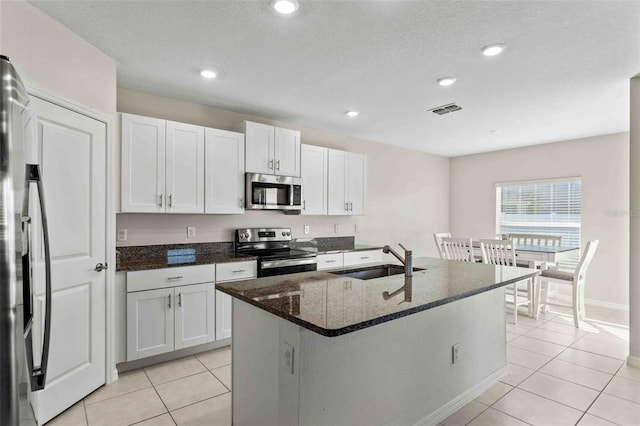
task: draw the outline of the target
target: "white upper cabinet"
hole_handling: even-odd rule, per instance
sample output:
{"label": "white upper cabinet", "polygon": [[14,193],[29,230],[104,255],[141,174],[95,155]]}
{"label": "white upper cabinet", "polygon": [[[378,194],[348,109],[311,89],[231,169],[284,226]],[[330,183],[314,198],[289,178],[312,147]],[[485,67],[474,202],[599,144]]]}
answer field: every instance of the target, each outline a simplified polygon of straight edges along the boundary
{"label": "white upper cabinet", "polygon": [[366,156],[361,154],[351,153],[339,150],[329,149],[328,158],[328,215],[360,215],[364,214],[366,180]]}
{"label": "white upper cabinet", "polygon": [[135,212],[204,213],[204,128],[197,126],[122,113],[122,147],[121,212]]}
{"label": "white upper cabinet", "polygon": [[204,213],[204,128],[188,124],[166,121],[166,180],[165,184],[166,198],[166,212],[175,213]]}
{"label": "white upper cabinet", "polygon": [[205,131],[205,213],[230,214],[244,214],[244,166],[245,162],[244,149],[244,135],[240,133],[208,128]]}
{"label": "white upper cabinet", "polygon": [[302,144],[301,147],[301,176],[303,180],[302,193],[303,207],[302,214],[311,215],[327,215],[327,184],[328,162],[328,149],[326,148]]}
{"label": "white upper cabinet", "polygon": [[300,132],[258,123],[245,121],[240,126],[241,131],[245,134],[245,166],[246,172],[300,177]]}
{"label": "white upper cabinet", "polygon": [[122,114],[121,129],[122,170],[121,183],[121,212],[165,212],[164,202],[165,182],[165,121],[158,119],[127,114]]}

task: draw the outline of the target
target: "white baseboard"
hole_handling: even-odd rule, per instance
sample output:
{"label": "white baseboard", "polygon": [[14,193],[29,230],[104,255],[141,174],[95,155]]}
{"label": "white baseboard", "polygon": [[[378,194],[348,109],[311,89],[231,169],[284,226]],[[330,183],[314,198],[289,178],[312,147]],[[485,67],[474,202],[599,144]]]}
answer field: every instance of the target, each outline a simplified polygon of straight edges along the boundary
{"label": "white baseboard", "polygon": [[636,357],[629,355],[627,359],[627,365],[638,368],[640,368],[640,357]]}
{"label": "white baseboard", "polygon": [[432,426],[436,425],[479,396],[496,383],[507,373],[507,368],[506,366],[493,373],[475,386],[461,394],[446,404],[413,425],[416,426]]}
{"label": "white baseboard", "polygon": [[595,306],[618,310],[629,311],[629,304],[623,304],[605,301],[594,299],[589,299],[585,298],[585,304]]}

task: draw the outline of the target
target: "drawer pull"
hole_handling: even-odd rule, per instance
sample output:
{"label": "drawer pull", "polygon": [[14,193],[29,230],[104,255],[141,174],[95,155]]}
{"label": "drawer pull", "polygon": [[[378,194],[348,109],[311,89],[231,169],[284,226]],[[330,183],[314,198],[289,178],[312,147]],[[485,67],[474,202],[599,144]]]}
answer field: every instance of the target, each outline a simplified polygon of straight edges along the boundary
{"label": "drawer pull", "polygon": [[362,260],[368,259],[371,257],[365,256],[359,258]]}
{"label": "drawer pull", "polygon": [[178,307],[182,307],[182,300],[181,293],[178,293]]}
{"label": "drawer pull", "polygon": [[337,261],[335,260],[326,260],[325,263],[334,263]]}
{"label": "drawer pull", "polygon": [[171,294],[169,294],[168,297],[168,308],[171,308]]}
{"label": "drawer pull", "polygon": [[244,269],[240,269],[242,270],[233,270],[232,273],[242,273],[247,271]]}
{"label": "drawer pull", "polygon": [[168,277],[167,280],[177,280],[185,278],[182,276],[175,276],[173,277]]}

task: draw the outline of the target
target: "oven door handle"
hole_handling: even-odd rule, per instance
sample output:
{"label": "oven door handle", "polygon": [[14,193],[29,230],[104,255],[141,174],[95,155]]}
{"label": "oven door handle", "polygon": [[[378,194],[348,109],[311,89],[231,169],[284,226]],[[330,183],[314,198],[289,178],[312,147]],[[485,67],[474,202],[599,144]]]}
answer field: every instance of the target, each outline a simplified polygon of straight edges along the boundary
{"label": "oven door handle", "polygon": [[286,259],[270,261],[262,261],[260,264],[261,269],[271,269],[281,267],[296,266],[300,265],[317,264],[317,257],[308,257],[310,258],[292,259]]}

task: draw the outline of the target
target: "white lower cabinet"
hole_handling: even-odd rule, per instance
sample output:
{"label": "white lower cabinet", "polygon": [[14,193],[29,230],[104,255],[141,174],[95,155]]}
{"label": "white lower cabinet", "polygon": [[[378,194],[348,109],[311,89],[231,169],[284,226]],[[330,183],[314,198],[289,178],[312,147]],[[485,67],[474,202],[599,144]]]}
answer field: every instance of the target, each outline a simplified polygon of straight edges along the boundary
{"label": "white lower cabinet", "polygon": [[131,272],[127,274],[127,362],[142,358],[214,341],[215,337],[215,264]]}
{"label": "white lower cabinet", "polygon": [[216,290],[216,328],[215,332],[217,340],[223,339],[231,337],[232,325],[232,297],[225,293]]}
{"label": "white lower cabinet", "polygon": [[176,301],[175,314],[175,334],[174,338],[176,350],[209,342],[216,340],[215,327],[215,313],[216,309],[215,296],[215,288],[214,283],[207,283],[174,288],[174,293]]}
{"label": "white lower cabinet", "polygon": [[377,250],[372,250],[356,251],[344,253],[344,266],[352,266],[378,262],[382,261],[382,249],[375,249]]}
{"label": "white lower cabinet", "polygon": [[[257,263],[254,259],[253,261],[233,262],[218,264],[216,270],[216,283],[220,283],[250,279],[257,277]],[[230,338],[232,330],[232,297],[225,293],[216,290],[216,340]]]}
{"label": "white lower cabinet", "polygon": [[173,288],[165,288],[131,293],[127,293],[127,361],[130,361],[171,351],[174,349],[174,310],[172,301],[173,297]]}
{"label": "white lower cabinet", "polygon": [[365,250],[340,253],[335,253],[321,254],[317,256],[317,270],[324,270],[342,267],[363,265],[373,263],[382,262],[382,249],[375,249],[373,250]]}

